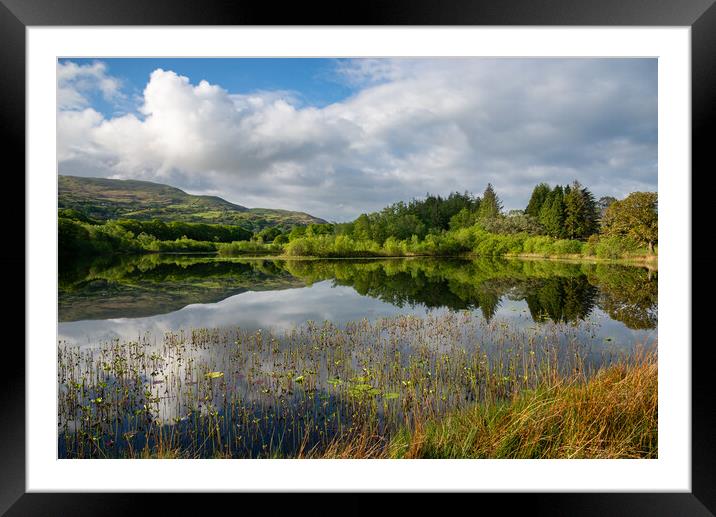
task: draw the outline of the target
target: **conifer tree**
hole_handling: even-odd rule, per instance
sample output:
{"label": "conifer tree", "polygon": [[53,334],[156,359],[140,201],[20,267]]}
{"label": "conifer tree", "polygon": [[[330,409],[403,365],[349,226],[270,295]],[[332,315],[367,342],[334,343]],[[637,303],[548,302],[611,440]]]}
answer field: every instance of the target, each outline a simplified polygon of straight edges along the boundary
{"label": "conifer tree", "polygon": [[488,183],[481,200],[478,212],[478,219],[482,220],[494,218],[500,215],[503,207],[490,182]]}
{"label": "conifer tree", "polygon": [[597,224],[599,217],[597,206],[594,197],[587,188],[583,188],[579,182],[575,180],[569,189],[565,189],[564,200],[564,213],[563,236],[570,239],[584,239],[597,232],[598,227]]}
{"label": "conifer tree", "polygon": [[525,214],[537,218],[539,217],[540,211],[545,201],[551,190],[548,184],[544,183],[540,183],[534,188],[529,202],[525,210]]}
{"label": "conifer tree", "polygon": [[561,186],[557,185],[549,194],[540,212],[540,222],[550,236],[557,238],[563,238],[564,208],[564,192]]}

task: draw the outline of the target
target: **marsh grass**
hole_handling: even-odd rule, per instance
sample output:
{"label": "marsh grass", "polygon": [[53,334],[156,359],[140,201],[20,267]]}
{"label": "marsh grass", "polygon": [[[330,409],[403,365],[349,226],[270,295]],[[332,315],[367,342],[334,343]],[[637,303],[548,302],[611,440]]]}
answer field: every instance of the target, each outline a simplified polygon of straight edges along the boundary
{"label": "marsh grass", "polygon": [[404,457],[649,457],[656,454],[656,352],[629,357],[615,352],[598,340],[594,323],[542,323],[527,327],[499,319],[488,321],[467,311],[350,322],[344,325],[309,322],[279,334],[267,330],[201,329],[168,333],[158,340],[148,335],[134,341],[112,341],[85,349],[61,341],[58,350],[58,455],[63,458],[225,458],[330,457],[343,458]]}
{"label": "marsh grass", "polygon": [[657,386],[658,369],[655,352],[638,355],[635,360],[623,361],[600,370],[589,380],[579,377],[563,379],[551,386],[540,387],[519,394],[512,399],[492,406],[477,404],[470,408],[452,413],[445,417],[399,433],[390,445],[388,456],[404,458],[657,458],[658,407]]}

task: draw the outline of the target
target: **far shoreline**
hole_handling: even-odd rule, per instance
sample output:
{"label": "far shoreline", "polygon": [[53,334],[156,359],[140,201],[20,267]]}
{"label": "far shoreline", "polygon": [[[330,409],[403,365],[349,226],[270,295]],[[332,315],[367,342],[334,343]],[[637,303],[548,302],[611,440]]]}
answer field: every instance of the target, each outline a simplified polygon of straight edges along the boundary
{"label": "far shoreline", "polygon": [[458,255],[399,255],[381,256],[323,257],[311,255],[307,256],[300,256],[280,254],[256,255],[251,254],[221,255],[217,252],[185,252],[152,252],[156,254],[169,255],[200,255],[216,257],[227,259],[237,258],[260,260],[339,260],[375,260],[398,259],[455,259],[470,260],[482,258],[491,258],[514,259],[532,261],[539,261],[544,260],[549,261],[573,263],[604,264],[624,265],[638,267],[645,267],[651,270],[658,270],[658,255],[644,255],[620,258],[604,258],[593,256],[587,256],[575,254],[557,255],[546,255],[531,253],[507,254],[496,256],[488,256],[469,253]]}

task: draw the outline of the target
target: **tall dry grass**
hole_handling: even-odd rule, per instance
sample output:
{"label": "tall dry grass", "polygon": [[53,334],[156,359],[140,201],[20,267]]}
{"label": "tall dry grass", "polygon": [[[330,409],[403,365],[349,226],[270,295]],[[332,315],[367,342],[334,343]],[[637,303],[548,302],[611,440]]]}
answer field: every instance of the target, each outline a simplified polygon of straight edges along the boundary
{"label": "tall dry grass", "polygon": [[643,352],[634,358],[605,368],[588,381],[577,376],[554,383],[550,386],[521,393],[508,402],[490,405],[479,404],[434,421],[418,423],[412,431],[404,430],[388,445],[387,456],[398,458],[656,458],[658,453],[657,443],[658,425],[658,372],[656,352]]}

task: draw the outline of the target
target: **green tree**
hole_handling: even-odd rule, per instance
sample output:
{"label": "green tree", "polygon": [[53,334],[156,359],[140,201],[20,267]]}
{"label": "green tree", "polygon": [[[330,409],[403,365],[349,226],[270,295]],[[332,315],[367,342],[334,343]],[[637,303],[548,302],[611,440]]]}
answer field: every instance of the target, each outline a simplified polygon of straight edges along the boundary
{"label": "green tree", "polygon": [[551,190],[548,184],[544,183],[540,183],[534,188],[529,202],[525,210],[525,214],[533,217],[538,218],[540,214],[541,209],[545,202]]}
{"label": "green tree", "polygon": [[569,190],[564,196],[564,210],[563,237],[571,239],[585,239],[598,231],[598,211],[596,203],[592,194],[587,188],[583,188],[576,179]]}
{"label": "green tree", "polygon": [[367,240],[372,237],[371,226],[370,220],[366,214],[362,214],[354,221],[353,235],[356,239],[361,240]]}
{"label": "green tree", "polygon": [[564,230],[563,226],[564,222],[564,192],[561,186],[557,185],[548,195],[540,211],[539,221],[545,229],[548,235],[557,238],[562,238]]}
{"label": "green tree", "polygon": [[277,227],[269,227],[265,228],[259,232],[256,236],[259,242],[268,243],[274,242],[275,239],[281,234],[281,230]]}
{"label": "green tree", "polygon": [[89,241],[90,237],[89,232],[83,224],[74,220],[68,218],[60,217],[58,220],[58,249],[60,255],[79,255],[89,247]]}
{"label": "green tree", "polygon": [[477,214],[471,211],[466,208],[462,208],[458,213],[451,217],[449,224],[449,228],[452,230],[473,226],[477,219]]}
{"label": "green tree", "polygon": [[658,197],[656,192],[634,192],[623,200],[612,203],[606,211],[602,221],[602,231],[605,235],[630,237],[638,243],[647,245],[650,253],[654,253],[654,247],[658,242]]}
{"label": "green tree", "polygon": [[501,214],[502,209],[502,205],[490,182],[488,184],[481,199],[478,211],[478,219],[483,220],[496,217]]}
{"label": "green tree", "polygon": [[289,240],[292,241],[296,239],[304,237],[306,233],[306,227],[304,226],[298,226],[298,225],[293,227],[289,233]]}

